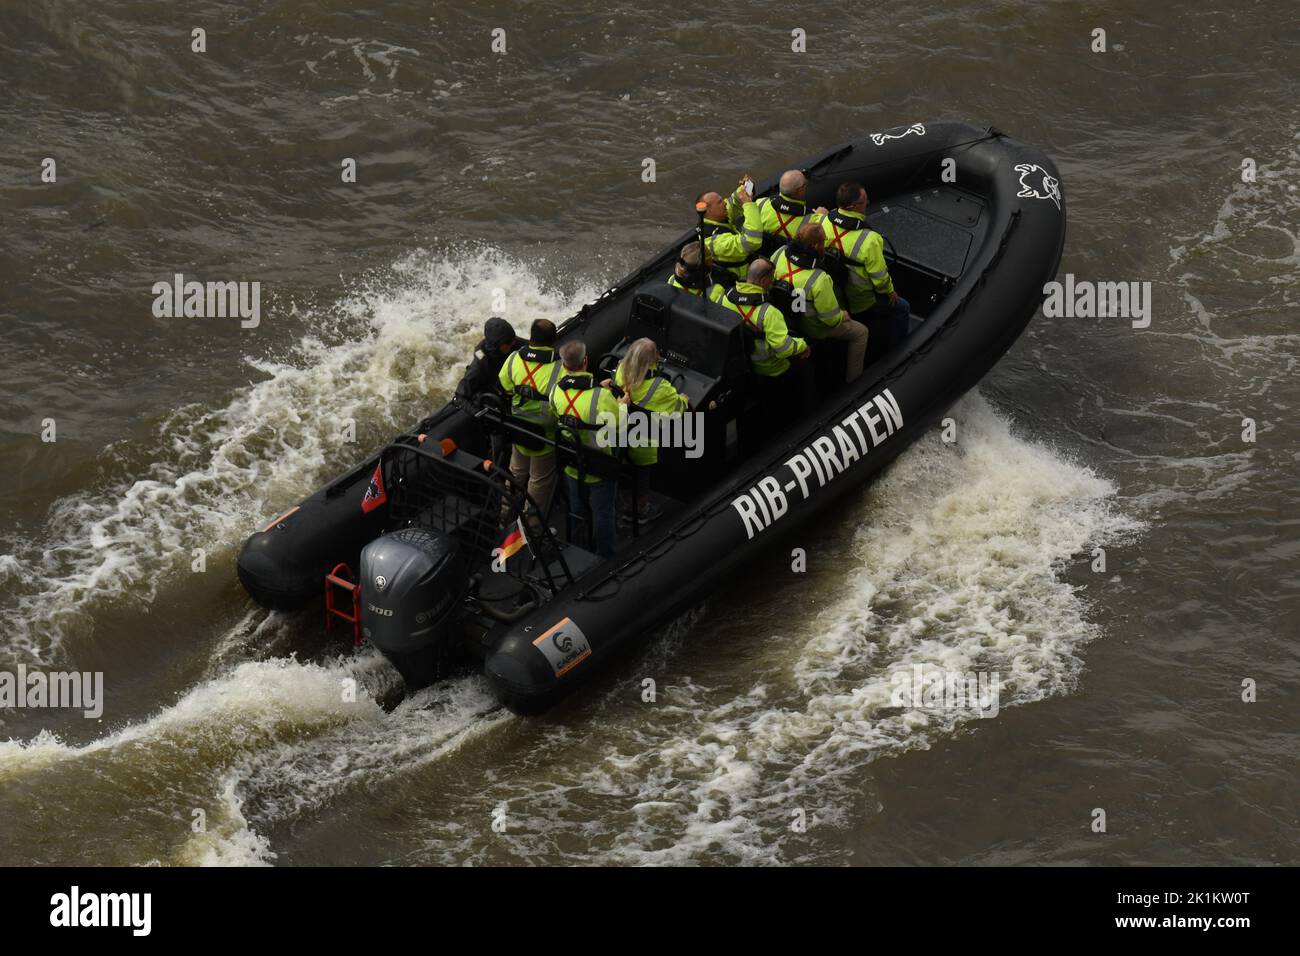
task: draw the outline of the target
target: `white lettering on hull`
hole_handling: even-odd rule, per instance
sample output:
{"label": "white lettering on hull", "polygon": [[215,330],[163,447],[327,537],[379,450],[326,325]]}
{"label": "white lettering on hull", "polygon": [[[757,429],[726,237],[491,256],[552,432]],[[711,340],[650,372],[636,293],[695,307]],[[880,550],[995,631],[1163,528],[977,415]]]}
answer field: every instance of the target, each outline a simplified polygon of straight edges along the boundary
{"label": "white lettering on hull", "polygon": [[776,475],[765,476],[751,488],[733,500],[732,505],[741,519],[748,539],[767,529],[789,511],[791,495],[797,492],[804,501],[874,449],[903,427],[904,420],[898,401],[887,388],[831,428],[831,433],[821,435],[785,462],[792,478],[783,483]]}

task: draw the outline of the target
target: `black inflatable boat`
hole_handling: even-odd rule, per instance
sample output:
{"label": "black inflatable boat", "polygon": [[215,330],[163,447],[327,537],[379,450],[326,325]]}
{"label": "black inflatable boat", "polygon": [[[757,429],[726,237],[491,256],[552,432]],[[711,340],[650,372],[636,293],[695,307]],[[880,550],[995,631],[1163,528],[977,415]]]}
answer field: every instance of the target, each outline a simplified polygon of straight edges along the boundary
{"label": "black inflatable boat", "polygon": [[[800,422],[754,450],[738,441],[735,424],[755,397],[738,314],[664,284],[689,231],[560,327],[560,342],[577,335],[608,370],[636,337],[653,337],[664,356],[661,369],[705,416],[702,458],[663,448],[652,487],[661,515],[623,533],[614,558],[598,559],[581,532],[569,539],[559,491],[546,529],[532,529],[516,554],[527,491],[489,460],[492,437],[519,426],[498,408],[448,405],[433,417],[425,443],[406,433],[248,538],[237,561],[239,578],[254,600],[273,609],[295,609],[327,592],[332,615],[347,618],[392,661],[413,689],[465,666],[481,666],[501,702],[517,712],[538,712],[587,679],[603,664],[710,593],[757,551],[862,484],[915,440],[1004,354],[1041,305],[1043,285],[1055,276],[1065,240],[1065,210],[1057,169],[1047,156],[992,129],[946,122],[893,129],[843,145],[808,162],[808,207],[832,206],[841,182],[861,181],[871,197],[866,220],[886,238],[886,257],[895,287],[912,304],[911,333],[902,344],[875,360],[853,385],[828,384]],[[362,503],[373,481],[387,496],[377,508]],[[585,453],[561,442],[560,459],[577,461]],[[756,185],[759,196],[775,194],[775,179]]]}

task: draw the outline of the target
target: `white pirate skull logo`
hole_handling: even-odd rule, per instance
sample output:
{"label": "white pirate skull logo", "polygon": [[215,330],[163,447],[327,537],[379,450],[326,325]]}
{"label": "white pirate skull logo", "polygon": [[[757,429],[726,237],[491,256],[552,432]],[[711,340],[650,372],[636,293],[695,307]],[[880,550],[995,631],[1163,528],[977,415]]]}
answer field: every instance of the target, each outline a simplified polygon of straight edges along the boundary
{"label": "white pirate skull logo", "polygon": [[1059,180],[1052,176],[1043,168],[1035,164],[1018,164],[1013,169],[1020,174],[1020,190],[1016,196],[1024,198],[1051,199],[1059,210],[1061,203]]}
{"label": "white pirate skull logo", "polygon": [[872,134],[870,138],[875,145],[880,146],[887,140],[901,139],[909,135],[925,135],[925,125],[917,123],[909,127],[900,134],[880,133]]}

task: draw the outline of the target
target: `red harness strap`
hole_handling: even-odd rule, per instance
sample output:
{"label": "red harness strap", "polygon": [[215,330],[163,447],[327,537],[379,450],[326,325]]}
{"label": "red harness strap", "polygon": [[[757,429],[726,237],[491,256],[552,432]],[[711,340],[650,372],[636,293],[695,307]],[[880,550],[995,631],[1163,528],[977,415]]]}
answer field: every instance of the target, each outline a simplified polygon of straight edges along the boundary
{"label": "red harness strap", "polygon": [[575,408],[577,398],[582,396],[584,390],[577,391],[572,398],[568,390],[562,390],[567,403],[566,408],[561,417],[572,414],[580,420],[583,419],[581,415]]}
{"label": "red harness strap", "polygon": [[846,254],[842,244],[842,239],[854,230],[849,229],[842,233],[839,231],[839,227],[833,222],[831,224],[834,235],[831,241],[842,254]]}
{"label": "red harness strap", "polygon": [[539,387],[534,378],[535,372],[540,370],[546,363],[539,363],[530,370],[528,360],[521,358],[521,362],[525,372],[525,381],[519,384],[523,385],[527,385],[535,391],[539,393],[542,391]]}
{"label": "red harness strap", "polygon": [[793,286],[793,281],[796,275],[805,270],[801,267],[796,267],[791,260],[787,259],[787,265],[788,269],[787,273],[782,276],[781,279]]}
{"label": "red harness strap", "polygon": [[779,210],[773,208],[773,212],[778,220],[778,231],[788,239],[793,238],[788,230],[788,226],[800,217],[795,213],[788,219],[783,218]]}
{"label": "red harness strap", "polygon": [[737,305],[737,308],[741,315],[744,323],[756,331],[758,331],[758,327],[751,319],[752,315],[761,307],[761,303],[752,307],[746,312],[743,306]]}

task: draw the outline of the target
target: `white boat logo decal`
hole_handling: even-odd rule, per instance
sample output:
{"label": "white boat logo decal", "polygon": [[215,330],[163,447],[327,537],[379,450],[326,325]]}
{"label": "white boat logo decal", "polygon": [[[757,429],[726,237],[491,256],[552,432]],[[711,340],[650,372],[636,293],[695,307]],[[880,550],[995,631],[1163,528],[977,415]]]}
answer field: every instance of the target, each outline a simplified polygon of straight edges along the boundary
{"label": "white boat logo decal", "polygon": [[892,140],[901,139],[909,135],[925,135],[925,125],[917,123],[909,127],[900,134],[880,133],[872,134],[870,138],[874,144],[878,146],[883,145],[886,140]]}
{"label": "white boat logo decal", "polygon": [[1061,205],[1061,199],[1058,180],[1037,164],[1022,164],[1015,165],[1014,170],[1020,174],[1020,190],[1016,196],[1023,198],[1051,199],[1059,210]]}

